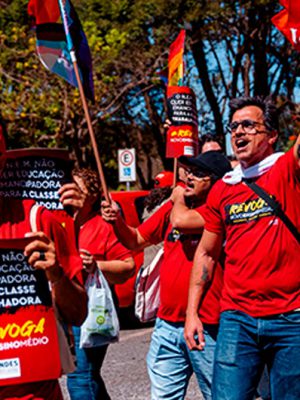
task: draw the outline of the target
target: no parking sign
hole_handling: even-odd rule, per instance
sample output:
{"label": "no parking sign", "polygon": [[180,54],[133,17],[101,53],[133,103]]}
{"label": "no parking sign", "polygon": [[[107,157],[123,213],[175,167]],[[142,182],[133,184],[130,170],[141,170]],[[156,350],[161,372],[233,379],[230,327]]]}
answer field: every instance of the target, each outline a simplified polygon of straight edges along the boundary
{"label": "no parking sign", "polygon": [[122,150],[118,150],[118,157],[119,177],[119,181],[122,182],[131,182],[136,181],[136,166],[135,149],[120,149]]}

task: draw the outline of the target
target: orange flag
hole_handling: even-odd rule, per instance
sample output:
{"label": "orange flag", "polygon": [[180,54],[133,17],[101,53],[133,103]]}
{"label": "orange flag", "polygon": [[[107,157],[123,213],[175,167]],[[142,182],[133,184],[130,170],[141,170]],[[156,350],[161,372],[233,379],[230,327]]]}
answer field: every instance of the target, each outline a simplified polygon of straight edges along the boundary
{"label": "orange flag", "polygon": [[168,86],[182,86],[183,81],[184,65],[183,59],[184,49],[185,35],[185,31],[183,28],[173,43],[171,44],[170,49],[168,61]]}
{"label": "orange flag", "polygon": [[280,3],[285,9],[281,11],[272,18],[272,23],[276,26],[279,31],[281,31],[294,47],[296,50],[300,51],[300,0],[281,0]]}

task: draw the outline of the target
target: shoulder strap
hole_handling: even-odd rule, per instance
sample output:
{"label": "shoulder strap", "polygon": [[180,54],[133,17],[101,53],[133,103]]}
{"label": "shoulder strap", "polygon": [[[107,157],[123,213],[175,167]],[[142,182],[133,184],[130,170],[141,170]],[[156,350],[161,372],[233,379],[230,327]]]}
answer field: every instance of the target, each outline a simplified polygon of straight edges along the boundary
{"label": "shoulder strap", "polygon": [[244,178],[243,181],[249,187],[270,206],[273,210],[275,215],[282,220],[282,221],[290,231],[300,245],[300,234],[298,230],[294,224],[286,214],[283,210],[280,204],[275,198],[270,196],[265,190],[256,184],[253,180]]}

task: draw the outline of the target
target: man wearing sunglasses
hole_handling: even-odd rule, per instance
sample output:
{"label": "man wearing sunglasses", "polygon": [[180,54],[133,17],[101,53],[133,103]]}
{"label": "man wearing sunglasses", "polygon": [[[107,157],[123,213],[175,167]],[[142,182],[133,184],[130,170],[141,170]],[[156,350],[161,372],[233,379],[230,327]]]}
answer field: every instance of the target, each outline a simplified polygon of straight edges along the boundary
{"label": "man wearing sunglasses", "polygon": [[[165,399],[182,400],[185,396],[189,380],[193,372],[195,373],[202,393],[206,400],[211,400],[212,369],[219,316],[219,298],[222,285],[222,268],[218,266],[211,286],[199,310],[201,317],[205,324],[205,335],[207,346],[205,352],[194,352],[188,350],[183,336],[183,332],[188,291],[189,277],[195,251],[200,238],[204,223],[206,198],[213,184],[231,169],[230,164],[226,158],[219,152],[211,151],[190,159],[184,158],[180,160],[181,164],[189,168],[187,179],[187,185],[185,189],[179,186],[174,189],[170,200],[162,206],[148,219],[137,228],[129,227],[122,218],[118,209],[114,203],[102,202],[102,216],[107,222],[111,222],[118,237],[123,244],[133,250],[141,250],[151,245],[164,241],[164,257],[160,272],[160,305],[147,359],[148,372],[151,380],[151,400]],[[177,211],[173,216],[175,209],[189,208],[195,214],[187,221],[183,218],[179,219]],[[177,229],[181,226],[185,229]]]}
{"label": "man wearing sunglasses", "polygon": [[[233,151],[241,164],[228,174],[214,186],[207,199],[207,222],[197,250],[191,275],[185,332],[185,336],[189,349],[203,350],[205,346],[202,323],[197,314],[197,308],[211,279],[224,239],[226,239],[225,254],[224,286],[222,291],[220,328],[217,341],[213,380],[213,400],[252,400],[261,374],[266,364],[270,375],[271,400],[300,399],[300,288],[299,243],[284,223],[275,214],[273,209],[249,187],[245,184],[245,180],[252,180],[280,202],[282,208],[300,231],[300,136],[293,147],[286,154],[273,152],[278,135],[278,116],[276,108],[268,99],[243,97],[230,102],[230,119],[229,129]],[[194,339],[196,334],[200,339],[198,343]]]}

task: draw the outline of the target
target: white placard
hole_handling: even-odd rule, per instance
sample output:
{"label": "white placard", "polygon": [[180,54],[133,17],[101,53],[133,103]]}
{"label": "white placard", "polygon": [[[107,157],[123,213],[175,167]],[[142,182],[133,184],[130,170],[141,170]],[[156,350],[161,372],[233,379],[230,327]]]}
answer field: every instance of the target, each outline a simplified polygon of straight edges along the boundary
{"label": "white placard", "polygon": [[4,359],[0,360],[0,379],[4,379],[11,378],[20,377],[21,375],[20,359],[18,358],[13,358],[9,359]]}

